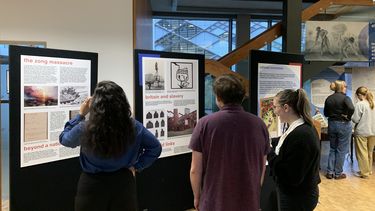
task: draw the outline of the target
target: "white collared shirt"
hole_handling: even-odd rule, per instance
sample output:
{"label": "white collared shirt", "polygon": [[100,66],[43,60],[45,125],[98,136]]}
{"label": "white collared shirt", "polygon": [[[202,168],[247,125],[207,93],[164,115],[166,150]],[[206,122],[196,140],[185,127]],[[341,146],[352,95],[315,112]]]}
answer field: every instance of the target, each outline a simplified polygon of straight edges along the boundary
{"label": "white collared shirt", "polygon": [[296,128],[301,125],[305,123],[304,119],[302,118],[300,118],[298,119],[292,123],[286,131],[280,138],[275,150],[276,155],[279,155],[279,152],[282,145],[285,139],[289,134],[290,133]]}

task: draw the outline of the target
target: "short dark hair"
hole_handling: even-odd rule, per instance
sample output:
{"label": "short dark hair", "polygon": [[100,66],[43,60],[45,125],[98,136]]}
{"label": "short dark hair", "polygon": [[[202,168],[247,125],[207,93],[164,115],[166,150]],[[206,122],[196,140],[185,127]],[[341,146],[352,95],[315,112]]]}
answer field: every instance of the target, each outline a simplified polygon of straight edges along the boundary
{"label": "short dark hair", "polygon": [[215,95],[220,98],[223,103],[226,104],[241,104],[245,96],[245,91],[243,83],[239,78],[232,74],[226,74],[216,78],[213,84],[213,90]]}

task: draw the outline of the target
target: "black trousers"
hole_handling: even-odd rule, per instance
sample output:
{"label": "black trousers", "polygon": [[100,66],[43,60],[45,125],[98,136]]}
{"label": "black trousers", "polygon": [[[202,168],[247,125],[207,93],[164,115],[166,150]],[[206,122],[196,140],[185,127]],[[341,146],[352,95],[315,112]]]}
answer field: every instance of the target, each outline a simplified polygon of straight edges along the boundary
{"label": "black trousers", "polygon": [[126,169],[122,169],[116,172],[92,174],[82,172],[78,184],[76,197],[75,200],[75,210],[78,211],[136,211],[137,207],[136,188],[135,179],[130,170]]}
{"label": "black trousers", "polygon": [[314,210],[318,202],[319,194],[319,190],[317,185],[316,188],[315,188],[307,193],[293,195],[284,193],[278,186],[277,188],[277,192],[279,211],[310,211]]}

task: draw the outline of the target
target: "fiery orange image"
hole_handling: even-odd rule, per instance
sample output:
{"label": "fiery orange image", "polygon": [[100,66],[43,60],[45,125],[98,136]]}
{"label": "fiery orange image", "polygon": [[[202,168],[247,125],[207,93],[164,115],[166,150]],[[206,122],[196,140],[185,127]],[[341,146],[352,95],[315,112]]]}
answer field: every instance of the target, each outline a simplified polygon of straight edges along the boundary
{"label": "fiery orange image", "polygon": [[25,86],[24,89],[24,105],[25,107],[44,106],[56,106],[58,103],[58,87],[56,86]]}

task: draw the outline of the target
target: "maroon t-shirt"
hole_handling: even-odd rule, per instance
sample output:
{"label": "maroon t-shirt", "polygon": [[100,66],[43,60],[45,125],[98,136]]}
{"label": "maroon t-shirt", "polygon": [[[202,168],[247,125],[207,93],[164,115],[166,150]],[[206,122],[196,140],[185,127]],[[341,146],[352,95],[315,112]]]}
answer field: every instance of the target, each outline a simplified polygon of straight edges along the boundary
{"label": "maroon t-shirt", "polygon": [[263,121],[255,115],[245,112],[241,106],[225,106],[220,111],[202,118],[198,122],[193,132],[189,146],[192,150],[197,151],[202,153],[203,171],[203,183],[199,206],[199,210],[204,211],[238,210],[243,211],[258,211],[260,206],[260,192],[261,188],[260,183],[263,165],[263,158],[269,151],[270,147],[268,131]]}

